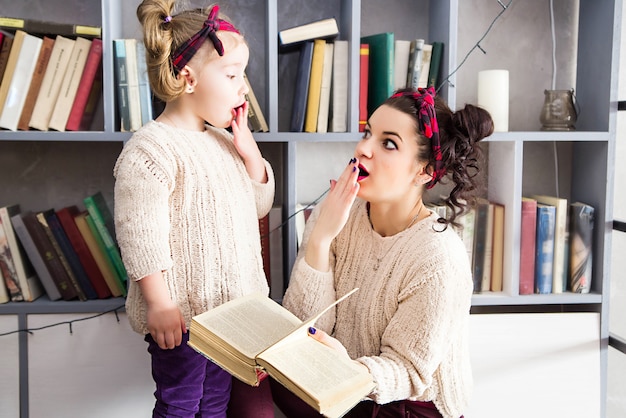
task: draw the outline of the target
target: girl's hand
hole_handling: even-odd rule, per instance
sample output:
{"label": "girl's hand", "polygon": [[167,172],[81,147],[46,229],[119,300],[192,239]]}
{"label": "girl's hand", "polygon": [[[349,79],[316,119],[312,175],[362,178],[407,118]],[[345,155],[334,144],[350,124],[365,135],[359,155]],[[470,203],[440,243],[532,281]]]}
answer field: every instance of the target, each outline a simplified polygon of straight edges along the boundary
{"label": "girl's hand", "polygon": [[255,140],[248,126],[248,102],[245,102],[241,107],[232,110],[233,118],[231,125],[233,133],[233,142],[238,152],[242,158],[246,167],[247,172],[252,179],[262,183],[267,181],[267,178],[261,153]]}
{"label": "girl's hand", "polygon": [[147,323],[148,329],[152,337],[161,349],[172,349],[178,346],[182,343],[182,334],[187,332],[183,316],[177,305],[170,301],[170,303],[161,304],[148,306],[147,315]]}
{"label": "girl's hand", "polygon": [[340,341],[329,335],[323,331],[313,327],[309,327],[308,331],[308,335],[316,340],[329,347],[337,351],[343,355],[348,359],[350,358],[346,349]]}

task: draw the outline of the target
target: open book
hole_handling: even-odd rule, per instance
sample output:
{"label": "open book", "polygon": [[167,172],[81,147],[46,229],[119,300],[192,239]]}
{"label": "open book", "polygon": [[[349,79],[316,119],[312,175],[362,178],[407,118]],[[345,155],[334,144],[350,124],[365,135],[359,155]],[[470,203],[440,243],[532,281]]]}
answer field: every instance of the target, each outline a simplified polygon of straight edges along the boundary
{"label": "open book", "polygon": [[264,374],[268,374],[325,416],[339,418],[373,390],[375,383],[365,367],[360,366],[337,351],[308,336],[307,330],[324,313],[358,289],[354,289],[318,314],[304,322],[264,294],[256,294],[236,299],[192,318],[190,329],[189,345],[245,383],[254,386],[258,385]]}

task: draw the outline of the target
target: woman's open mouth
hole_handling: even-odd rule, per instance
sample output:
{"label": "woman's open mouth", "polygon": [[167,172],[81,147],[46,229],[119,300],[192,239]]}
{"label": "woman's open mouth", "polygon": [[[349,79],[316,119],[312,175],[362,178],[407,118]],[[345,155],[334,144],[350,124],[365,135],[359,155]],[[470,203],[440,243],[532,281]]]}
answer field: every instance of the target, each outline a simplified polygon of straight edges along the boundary
{"label": "woman's open mouth", "polygon": [[366,168],[360,164],[359,163],[358,169],[359,167],[359,172],[358,176],[357,181],[361,181],[370,175]]}

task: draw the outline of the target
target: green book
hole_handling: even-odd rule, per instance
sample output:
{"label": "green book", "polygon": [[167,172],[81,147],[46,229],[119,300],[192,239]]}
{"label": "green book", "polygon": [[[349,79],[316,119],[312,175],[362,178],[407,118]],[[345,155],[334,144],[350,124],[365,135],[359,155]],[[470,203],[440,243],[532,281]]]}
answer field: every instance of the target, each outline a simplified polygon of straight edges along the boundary
{"label": "green book", "polygon": [[96,227],[97,231],[105,246],[105,252],[111,260],[117,274],[122,282],[126,281],[127,277],[127,273],[122,261],[115,237],[115,233],[112,215],[101,192],[95,194],[84,198],[84,203],[86,208]]}
{"label": "green book", "polygon": [[394,67],[395,55],[394,32],[386,32],[362,37],[361,42],[369,45],[369,64],[368,87],[368,115],[370,115],[389,97],[394,93]]}
{"label": "green book", "polygon": [[433,86],[436,90],[439,87],[438,84],[440,80],[439,74],[441,70],[441,64],[443,52],[443,42],[433,42],[432,47],[431,59],[429,71],[428,82],[427,87]]}
{"label": "green book", "polygon": [[[97,244],[100,248],[104,254],[108,254],[106,246],[100,234],[100,231],[90,213],[84,218]],[[127,295],[126,286],[123,279],[120,277],[118,272],[115,266],[110,257],[104,257],[106,262],[110,266],[111,270],[114,274],[114,279],[123,297]]]}

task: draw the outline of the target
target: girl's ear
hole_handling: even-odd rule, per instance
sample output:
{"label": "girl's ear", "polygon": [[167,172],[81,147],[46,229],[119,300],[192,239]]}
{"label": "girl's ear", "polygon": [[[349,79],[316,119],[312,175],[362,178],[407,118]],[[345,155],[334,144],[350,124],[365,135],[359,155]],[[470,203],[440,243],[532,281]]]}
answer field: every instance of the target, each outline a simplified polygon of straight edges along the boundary
{"label": "girl's ear", "polygon": [[187,65],[186,64],[180,72],[179,71],[179,76],[184,78],[186,82],[188,88],[192,88],[192,89],[196,86],[197,82],[197,79],[195,73],[193,69]]}

